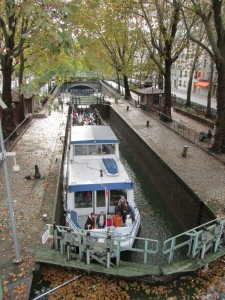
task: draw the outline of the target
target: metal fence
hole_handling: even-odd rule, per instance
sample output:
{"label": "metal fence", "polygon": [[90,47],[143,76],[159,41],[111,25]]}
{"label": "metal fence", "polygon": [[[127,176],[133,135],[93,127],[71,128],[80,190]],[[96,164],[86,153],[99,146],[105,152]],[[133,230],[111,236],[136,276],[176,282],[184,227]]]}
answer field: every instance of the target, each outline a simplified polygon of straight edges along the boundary
{"label": "metal fence", "polygon": [[[190,105],[190,109],[191,109],[197,114],[206,115],[207,111],[207,107],[194,102],[191,102]],[[183,99],[178,97],[174,95],[172,95],[172,100],[173,104],[175,104],[180,107],[185,107],[187,102],[186,99]],[[217,114],[216,109],[212,108],[211,109],[211,114],[212,118],[216,119]]]}
{"label": "metal fence", "polygon": [[[146,113],[147,113],[152,117],[162,122],[163,124],[184,137],[188,140],[197,145],[210,152],[210,148],[211,148],[214,142],[213,138],[211,139],[206,139],[203,141],[201,141],[200,136],[201,132],[198,132],[188,127],[181,121],[178,122],[172,119],[160,112],[156,110],[152,109],[148,109]],[[218,143],[217,147],[218,153],[224,153],[225,151],[225,147]],[[219,158],[224,162],[225,162],[223,158]]]}
{"label": "metal fence", "polygon": [[20,137],[26,130],[29,126],[33,118],[32,115],[27,115],[26,117],[16,128],[7,138],[4,142],[5,143],[5,147],[6,151],[10,151],[14,145]]}

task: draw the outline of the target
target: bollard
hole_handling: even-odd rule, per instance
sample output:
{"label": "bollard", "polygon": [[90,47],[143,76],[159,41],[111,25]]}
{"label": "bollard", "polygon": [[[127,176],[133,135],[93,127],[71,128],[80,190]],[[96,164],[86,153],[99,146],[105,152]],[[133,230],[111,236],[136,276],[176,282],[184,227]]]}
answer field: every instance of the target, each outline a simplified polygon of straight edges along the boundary
{"label": "bollard", "polygon": [[127,106],[127,111],[129,111],[129,106]]}
{"label": "bollard", "polygon": [[40,179],[41,177],[39,170],[39,169],[38,165],[35,165],[35,173],[34,178],[36,179]]}
{"label": "bollard", "polygon": [[149,121],[146,122],[146,127],[149,127]]}
{"label": "bollard", "polygon": [[187,156],[187,152],[188,146],[184,146],[182,154],[183,157],[186,157]]}

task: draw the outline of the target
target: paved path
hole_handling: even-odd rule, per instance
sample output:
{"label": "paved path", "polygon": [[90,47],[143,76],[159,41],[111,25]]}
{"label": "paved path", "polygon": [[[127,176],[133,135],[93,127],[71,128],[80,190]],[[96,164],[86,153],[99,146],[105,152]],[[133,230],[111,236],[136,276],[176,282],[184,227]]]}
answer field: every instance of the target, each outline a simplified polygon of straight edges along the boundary
{"label": "paved path", "polygon": [[[35,249],[41,242],[41,238],[44,228],[44,222],[42,219],[43,213],[47,213],[48,219],[52,222],[54,199],[57,182],[61,156],[63,146],[63,142],[60,138],[64,135],[66,123],[66,116],[67,112],[63,113],[59,112],[52,112],[50,116],[47,113],[45,118],[33,119],[30,126],[12,150],[17,152],[16,158],[21,170],[19,173],[13,173],[12,169],[13,163],[12,157],[7,159],[8,170],[11,183],[13,206],[16,223],[17,234],[19,243],[20,253],[24,262],[17,264],[13,264],[14,258],[10,219],[9,217],[6,190],[3,171],[3,166],[0,167],[0,197],[1,201],[0,212],[0,236],[1,240],[0,247],[0,278],[2,281],[5,292],[9,283],[15,282],[32,274],[35,265],[34,260]],[[38,164],[42,179],[34,179],[34,164]],[[30,180],[24,179],[28,174],[32,179]]]}
{"label": "paved path", "polygon": [[[201,95],[202,94],[192,93],[191,96],[191,102],[199,104],[205,106],[207,106],[207,96]],[[187,99],[187,91],[180,89],[176,89],[172,88],[172,93],[174,94],[178,97],[185,100]],[[211,100],[211,108],[212,108],[216,109],[217,107],[216,97],[215,99],[214,96]]]}
{"label": "paved path", "polygon": [[[147,111],[142,110],[133,106],[130,106],[128,112],[127,109],[128,102],[124,100],[118,105],[114,105],[113,108],[134,130],[160,157],[173,170],[215,213],[218,217],[224,215],[225,199],[225,165],[217,159],[196,145],[188,141],[178,134],[165,126],[164,124],[157,120],[150,117]],[[188,145],[188,153],[186,158],[181,156],[184,145]],[[146,123],[149,119],[149,127],[146,127]],[[188,123],[194,125],[190,119]],[[179,116],[182,120],[182,115]]]}

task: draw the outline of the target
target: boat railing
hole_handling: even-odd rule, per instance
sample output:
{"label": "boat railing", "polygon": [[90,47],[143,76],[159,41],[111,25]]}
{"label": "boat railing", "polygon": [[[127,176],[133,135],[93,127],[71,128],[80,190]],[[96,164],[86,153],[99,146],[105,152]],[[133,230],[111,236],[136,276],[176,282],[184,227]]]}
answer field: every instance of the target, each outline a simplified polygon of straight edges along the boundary
{"label": "boat railing", "polygon": [[193,258],[199,258],[204,259],[206,255],[209,251],[213,252],[217,252],[220,245],[224,244],[224,236],[225,216],[208,222],[195,228],[178,235],[169,239],[164,242],[163,247],[163,253],[166,257],[168,263],[174,262],[173,261],[180,256],[176,256],[177,253],[182,251]]}
{"label": "boat railing", "polygon": [[[67,254],[76,246],[78,247],[79,251],[79,256],[81,260],[85,257],[87,265],[91,263],[91,258],[99,259],[99,262],[105,263],[109,269],[111,265],[111,258],[116,258],[116,265],[119,266],[120,262],[121,252],[127,250],[135,252],[143,253],[143,263],[146,264],[150,254],[157,254],[159,247],[159,243],[157,240],[135,237],[130,234],[118,234],[114,231],[101,231],[95,230],[73,229],[72,228],[58,225],[46,224],[47,229],[42,237],[42,241],[44,244],[51,235],[53,231],[53,243],[55,244],[50,246],[55,249]],[[144,248],[133,248],[129,247],[130,240],[136,240],[144,242]],[[101,251],[101,257],[103,254],[103,258],[98,258],[98,252]],[[127,243],[125,249],[123,246],[124,243]]]}
{"label": "boat railing", "polygon": [[[118,234],[114,229],[106,231],[102,230],[95,230],[73,229],[69,227],[48,224],[47,228],[41,240],[45,243],[50,236],[54,242],[54,249],[60,250],[62,254],[67,253],[67,260],[71,260],[71,254],[75,248],[79,249],[79,256],[80,260],[85,260],[85,264],[90,264],[92,260],[96,260],[108,268],[113,266],[111,259],[116,258],[116,266],[120,265],[121,254],[124,250],[131,252],[138,253],[138,262],[144,264],[149,264],[152,258],[154,259],[158,254],[162,255],[164,262],[169,264],[184,258],[201,260],[203,261],[211,252],[216,258],[225,254],[225,217],[221,217],[206,223],[169,239],[162,243],[158,240],[138,237],[122,233]],[[132,240],[134,243],[134,247],[129,247]]]}

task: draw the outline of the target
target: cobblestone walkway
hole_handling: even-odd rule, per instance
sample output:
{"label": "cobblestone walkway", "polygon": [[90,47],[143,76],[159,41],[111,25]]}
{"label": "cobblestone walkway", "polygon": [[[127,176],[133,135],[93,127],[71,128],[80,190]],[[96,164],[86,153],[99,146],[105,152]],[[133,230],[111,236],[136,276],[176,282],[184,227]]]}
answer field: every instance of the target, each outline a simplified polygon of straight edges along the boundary
{"label": "cobblestone walkway", "polygon": [[[50,116],[47,113],[45,118],[33,119],[30,126],[12,150],[16,152],[16,158],[17,162],[20,167],[20,172],[16,173],[12,172],[13,158],[7,158],[7,164],[11,184],[13,207],[16,224],[16,228],[21,256],[23,260],[21,264],[12,264],[15,257],[13,250],[13,242],[11,230],[11,226],[8,209],[8,202],[4,177],[3,166],[0,166],[0,197],[1,201],[0,212],[0,239],[1,237],[0,250],[1,255],[0,264],[0,277],[3,283],[3,288],[6,289],[7,283],[16,281],[21,278],[31,275],[35,265],[34,260],[35,249],[41,242],[41,238],[44,228],[44,222],[42,219],[43,212],[48,215],[48,221],[52,223],[52,217],[55,193],[57,182],[63,143],[62,135],[64,137],[66,123],[67,111],[65,113],[57,112],[52,112]],[[39,165],[39,170],[41,175],[41,179],[34,179],[35,169],[35,164]],[[32,179],[26,179],[25,176],[30,176]]]}

